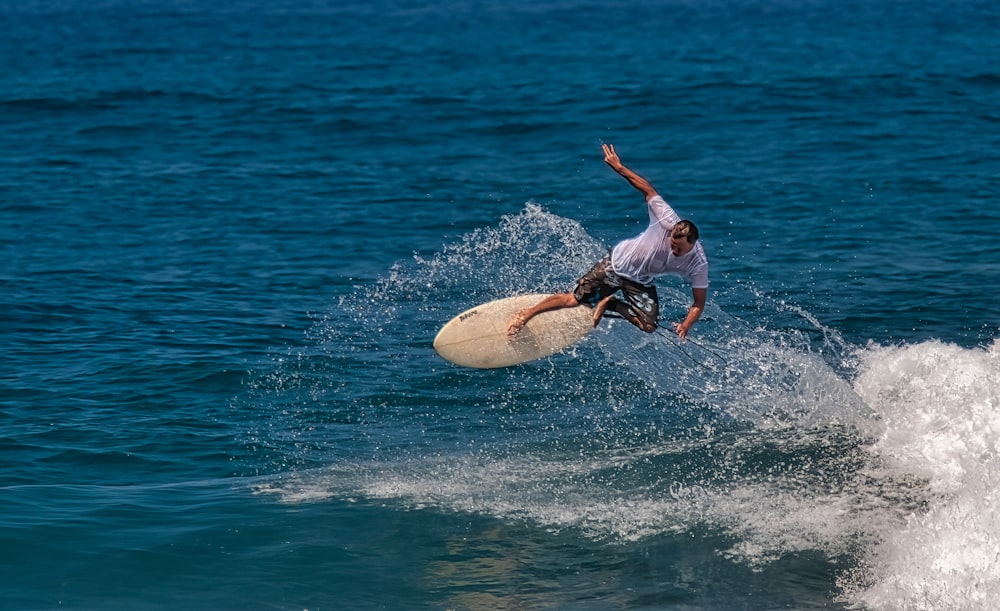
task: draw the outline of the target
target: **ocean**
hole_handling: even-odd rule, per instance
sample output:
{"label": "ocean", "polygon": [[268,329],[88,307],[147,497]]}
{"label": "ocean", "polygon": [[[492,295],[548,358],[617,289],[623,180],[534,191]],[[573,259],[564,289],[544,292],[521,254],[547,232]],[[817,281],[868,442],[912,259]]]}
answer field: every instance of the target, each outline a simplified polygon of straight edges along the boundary
{"label": "ocean", "polygon": [[[0,0],[0,607],[11,609],[963,609],[994,609],[1000,594],[1000,4],[984,1],[876,0],[217,0]],[[698,227],[712,268],[708,307],[686,342],[610,319],[570,350],[539,361],[496,371],[458,368],[437,356],[430,342],[447,319],[481,302],[522,293],[565,291],[617,241],[639,233],[647,219],[642,196],[603,163],[604,142]],[[680,278],[659,278],[663,326],[683,318],[692,295]]]}

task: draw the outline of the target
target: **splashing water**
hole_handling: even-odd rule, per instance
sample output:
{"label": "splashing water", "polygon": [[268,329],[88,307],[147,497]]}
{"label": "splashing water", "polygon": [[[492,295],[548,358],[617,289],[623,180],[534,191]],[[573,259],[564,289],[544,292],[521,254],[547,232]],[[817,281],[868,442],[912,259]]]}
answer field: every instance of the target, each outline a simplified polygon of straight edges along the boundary
{"label": "splashing water", "polygon": [[1000,346],[996,342],[987,350],[967,349],[934,341],[895,347],[870,347],[865,354],[855,387],[881,417],[871,451],[882,458],[889,469],[918,476],[927,482],[928,500],[925,511],[912,513],[886,531],[865,560],[866,576],[846,585],[852,592],[851,599],[876,608],[940,609],[945,608],[988,608],[1000,599],[1000,404]]}
{"label": "splashing water", "polygon": [[[572,529],[597,542],[625,544],[658,536],[711,532],[727,534],[721,556],[757,569],[793,553],[817,553],[844,567],[840,581],[844,602],[879,608],[977,607],[1000,596],[997,541],[1000,531],[997,508],[1000,368],[996,345],[990,351],[968,350],[935,342],[901,347],[852,347],[801,309],[780,304],[775,309],[797,317],[798,328],[768,326],[773,313],[763,309],[747,323],[710,302],[694,342],[680,343],[666,335],[644,335],[620,320],[607,322],[569,352],[521,367],[485,372],[459,369],[437,359],[429,342],[444,320],[477,303],[518,293],[565,290],[606,251],[577,224],[529,203],[521,214],[504,217],[497,227],[479,229],[433,256],[394,266],[382,281],[343,296],[309,334],[310,346],[298,349],[253,383],[258,399],[268,406],[254,440],[274,454],[276,475],[257,488],[289,502],[358,498],[529,522],[554,531]],[[666,281],[660,283],[664,312],[687,303],[684,292]]]}

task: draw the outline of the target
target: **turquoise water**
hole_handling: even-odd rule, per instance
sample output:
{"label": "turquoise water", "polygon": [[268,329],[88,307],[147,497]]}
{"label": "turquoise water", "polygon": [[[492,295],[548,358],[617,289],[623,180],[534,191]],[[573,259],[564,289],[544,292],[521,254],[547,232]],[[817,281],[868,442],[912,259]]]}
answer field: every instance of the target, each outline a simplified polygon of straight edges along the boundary
{"label": "turquoise water", "polygon": [[[0,541],[4,545],[0,597],[5,608],[556,609],[990,608],[998,595],[1000,371],[998,344],[1000,145],[1000,12],[993,3],[722,1],[365,2],[226,0],[209,8],[177,0],[0,2],[0,441]],[[699,225],[713,270],[707,313],[684,344],[610,320],[569,352],[509,370],[467,371],[440,360],[429,345],[443,321],[478,302],[519,293],[564,290],[617,240],[638,233],[646,216],[641,197],[602,163],[600,143],[609,142],[681,212]],[[691,294],[676,278],[659,281],[665,321],[681,318]]]}

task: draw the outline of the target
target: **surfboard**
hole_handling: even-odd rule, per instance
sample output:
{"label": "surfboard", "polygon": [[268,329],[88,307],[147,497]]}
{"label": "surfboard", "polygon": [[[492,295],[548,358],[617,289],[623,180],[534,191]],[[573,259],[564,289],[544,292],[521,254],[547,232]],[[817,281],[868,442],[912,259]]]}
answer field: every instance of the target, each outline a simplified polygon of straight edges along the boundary
{"label": "surfboard", "polygon": [[467,367],[488,369],[512,366],[549,356],[567,348],[585,337],[593,328],[590,308],[582,306],[548,311],[535,316],[522,328],[513,341],[509,341],[506,330],[511,318],[520,310],[538,303],[548,294],[530,294],[501,299],[476,306],[459,314],[442,327],[432,344],[439,355],[450,362]]}

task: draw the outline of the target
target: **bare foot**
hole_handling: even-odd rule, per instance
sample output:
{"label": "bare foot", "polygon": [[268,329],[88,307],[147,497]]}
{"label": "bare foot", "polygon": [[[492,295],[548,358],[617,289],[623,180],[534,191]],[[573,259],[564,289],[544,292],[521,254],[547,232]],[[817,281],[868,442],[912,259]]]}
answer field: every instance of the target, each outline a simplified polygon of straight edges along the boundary
{"label": "bare foot", "polygon": [[528,319],[523,310],[513,316],[507,328],[507,333],[508,341],[514,341],[517,335],[527,322]]}

